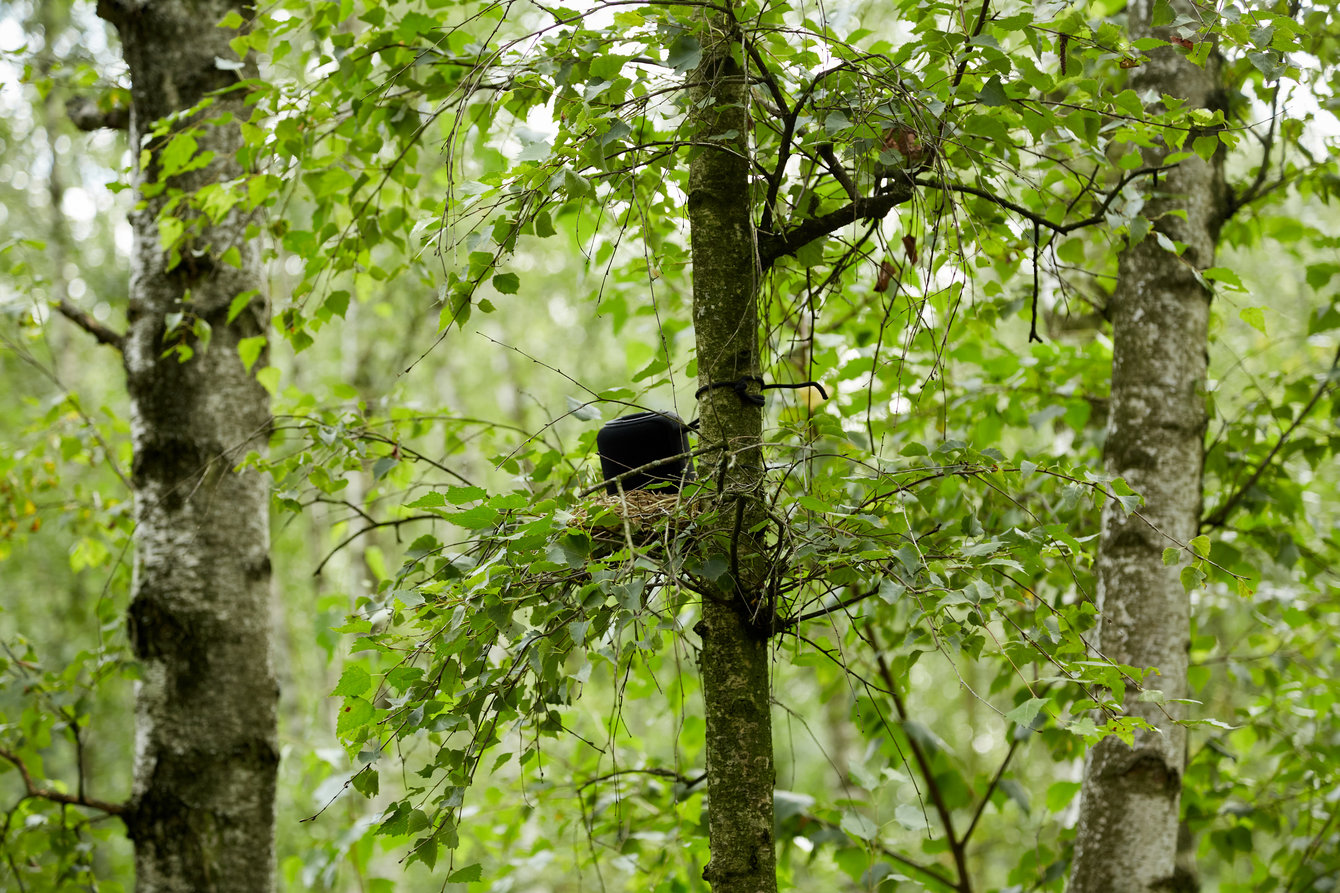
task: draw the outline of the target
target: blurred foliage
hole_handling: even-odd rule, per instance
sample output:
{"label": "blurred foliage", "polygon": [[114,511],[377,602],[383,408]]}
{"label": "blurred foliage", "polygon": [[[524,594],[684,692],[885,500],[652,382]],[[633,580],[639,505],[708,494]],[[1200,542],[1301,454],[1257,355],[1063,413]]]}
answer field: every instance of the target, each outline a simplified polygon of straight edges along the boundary
{"label": "blurred foliage", "polygon": [[[1137,148],[1155,138],[1194,153],[1225,151],[1240,208],[1224,229],[1220,266],[1200,273],[1215,286],[1203,539],[1172,546],[1195,604],[1191,751],[1182,804],[1207,890],[1325,890],[1338,871],[1337,585],[1335,212],[1335,12],[1328,6],[1226,5],[1178,32],[1200,61],[1218,40],[1229,90],[1222,117],[1200,117],[1125,88],[1124,73],[1154,47],[1126,40],[1119,4],[739,5],[751,68],[759,241],[816,226],[851,200],[824,160],[828,144],[862,196],[917,179],[912,200],[778,257],[763,285],[769,381],[821,381],[827,390],[770,391],[767,411],[772,608],[780,866],[783,884],[805,889],[1061,890],[1085,741],[1130,731],[1111,692],[1135,685],[1157,699],[1157,676],[1109,664],[1091,648],[1097,505],[1114,498],[1138,512],[1139,496],[1100,474],[1111,353],[1102,313],[1122,244],[1152,236]],[[698,62],[693,4],[599,4],[580,9],[451,3],[280,3],[261,7],[236,46],[257,56],[244,180],[174,199],[161,228],[166,258],[192,249],[188,210],[253,209],[270,250],[277,344],[262,379],[275,395],[276,648],[284,689],[279,872],[285,890],[699,889],[706,852],[700,691],[695,667],[695,581],[730,573],[728,547],[702,559],[693,487],[668,519],[637,531],[591,500],[597,420],[648,406],[691,418],[696,375],[689,307],[684,83]],[[51,309],[67,297],[115,329],[125,313],[124,181],[128,149],[112,134],[78,135],[60,114],[66,97],[93,94],[112,106],[123,89],[114,47],[86,4],[9,5],[3,51],[25,86],[4,91],[0,290],[5,448],[0,456],[0,551],[5,567],[0,737],[6,868],[27,889],[122,888],[132,875],[117,823],[96,811],[28,796],[18,762],[40,787],[115,802],[128,796],[131,664],[125,645],[128,444],[116,361]],[[190,125],[161,122],[180,167],[199,163],[190,128],[208,126],[208,110]]]}

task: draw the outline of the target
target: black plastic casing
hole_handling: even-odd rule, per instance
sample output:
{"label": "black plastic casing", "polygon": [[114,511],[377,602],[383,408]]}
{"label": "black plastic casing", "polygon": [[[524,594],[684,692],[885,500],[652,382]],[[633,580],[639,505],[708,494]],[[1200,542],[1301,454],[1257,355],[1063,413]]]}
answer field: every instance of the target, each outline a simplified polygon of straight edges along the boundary
{"label": "black plastic casing", "polygon": [[[693,462],[687,455],[690,450],[688,436],[689,429],[678,416],[671,413],[643,412],[613,419],[598,431],[596,441],[608,494],[617,494],[620,484],[624,491],[653,488],[671,492],[678,491],[683,481],[693,479]],[[658,463],[653,467],[627,476],[616,482],[610,479],[629,471],[653,463]]]}

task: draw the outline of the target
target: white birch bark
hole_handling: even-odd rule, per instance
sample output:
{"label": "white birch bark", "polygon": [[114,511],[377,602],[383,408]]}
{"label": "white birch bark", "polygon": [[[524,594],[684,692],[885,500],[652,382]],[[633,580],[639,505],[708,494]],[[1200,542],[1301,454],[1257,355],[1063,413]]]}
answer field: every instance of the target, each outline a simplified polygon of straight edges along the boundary
{"label": "white birch bark", "polygon": [[[132,798],[125,820],[135,848],[136,889],[142,893],[221,891],[260,893],[273,889],[277,690],[269,644],[270,559],[267,485],[258,473],[233,471],[250,450],[265,451],[270,422],[267,394],[238,358],[239,339],[265,334],[267,313],[259,300],[229,324],[229,305],[242,291],[264,291],[256,236],[240,212],[202,228],[183,262],[173,266],[160,245],[157,218],[165,194],[144,191],[157,181],[161,139],[144,142],[154,123],[238,82],[239,72],[218,61],[236,59],[219,20],[241,5],[212,0],[101,0],[98,13],[117,27],[132,81],[131,150],[148,149],[147,163],[135,162],[135,189],[144,206],[131,214],[134,238],[124,362],[131,401],[136,533],[129,633],[143,673],[136,689],[136,760]],[[207,167],[170,178],[168,186],[186,192],[243,175],[236,157],[242,138],[236,124],[203,127],[198,150],[216,153]],[[213,334],[208,346],[193,341],[194,356],[186,362],[164,355],[166,320],[174,313],[205,321]],[[218,95],[210,114],[226,109],[246,119],[242,92]],[[230,247],[241,255],[236,266],[221,259]]]}
{"label": "white birch bark", "polygon": [[[1100,618],[1098,644],[1106,659],[1139,668],[1158,667],[1145,686],[1160,689],[1166,699],[1185,698],[1190,602],[1179,577],[1180,565],[1164,566],[1163,550],[1196,536],[1201,513],[1207,330],[1210,295],[1190,272],[1212,266],[1225,200],[1218,155],[1211,163],[1189,158],[1159,179],[1145,211],[1157,231],[1188,246],[1180,259],[1160,247],[1153,233],[1120,256],[1117,285],[1110,306],[1114,343],[1111,408],[1105,450],[1106,471],[1122,478],[1144,497],[1143,518],[1127,514],[1112,500],[1104,512],[1097,567]],[[1184,708],[1180,705],[1141,702],[1133,689],[1126,692],[1125,711],[1148,722],[1154,730],[1137,732],[1132,747],[1111,736],[1092,748],[1086,760],[1070,893],[1145,893],[1185,889],[1191,877],[1176,866],[1180,792],[1185,754]],[[1171,46],[1155,50],[1135,78],[1134,89],[1185,98],[1192,107],[1211,108],[1219,101],[1215,60],[1205,70],[1187,59],[1185,51]],[[1165,28],[1151,28],[1152,1],[1140,0],[1129,5],[1131,37],[1167,36]],[[1158,164],[1168,152],[1163,148],[1145,151],[1145,164]],[[1173,2],[1179,12],[1193,8],[1190,2]]]}

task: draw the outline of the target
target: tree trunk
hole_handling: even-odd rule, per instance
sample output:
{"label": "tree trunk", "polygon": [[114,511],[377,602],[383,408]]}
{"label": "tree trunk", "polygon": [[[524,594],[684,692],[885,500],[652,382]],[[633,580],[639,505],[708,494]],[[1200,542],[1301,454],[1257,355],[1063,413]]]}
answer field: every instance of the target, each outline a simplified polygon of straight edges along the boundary
{"label": "tree trunk", "polygon": [[[694,139],[713,142],[716,147],[698,149],[690,164],[688,206],[692,253],[693,308],[700,387],[701,446],[722,448],[704,457],[703,480],[715,486],[716,521],[704,538],[701,558],[716,565],[702,600],[700,664],[704,688],[711,858],[703,874],[716,893],[772,893],[776,890],[773,801],[775,775],[770,710],[769,640],[772,609],[765,594],[767,571],[756,528],[766,518],[759,498],[762,482],[760,372],[757,300],[758,276],[749,188],[747,87],[739,62],[738,28],[730,15],[711,13],[702,34],[703,60],[693,76],[696,111]],[[716,384],[743,382],[740,389]]]}
{"label": "tree trunk", "polygon": [[[138,891],[267,891],[273,888],[277,689],[269,644],[270,559],[267,485],[258,472],[232,470],[251,450],[264,451],[271,423],[266,392],[239,360],[239,339],[265,334],[267,312],[259,298],[230,324],[229,307],[238,294],[264,288],[253,222],[236,208],[217,223],[200,219],[192,247],[175,266],[160,246],[157,217],[167,196],[240,177],[238,125],[203,126],[198,151],[216,153],[207,166],[160,181],[162,137],[145,143],[145,134],[163,117],[191,108],[209,93],[237,84],[240,74],[223,61],[237,58],[227,44],[233,33],[216,26],[238,4],[178,0],[103,0],[97,9],[117,27],[132,81],[131,151],[148,149],[136,159],[134,182],[140,205],[131,215],[134,243],[124,360],[131,403],[136,533],[129,634],[142,670],[136,693],[136,753],[134,786],[126,823],[134,844]],[[207,114],[249,115],[240,92],[219,95]],[[185,362],[164,351],[181,338],[195,351]],[[209,344],[184,334],[196,319],[209,325]],[[168,317],[180,314],[184,323],[169,334]],[[186,118],[171,125],[173,134],[196,121]]]}
{"label": "tree trunk", "polygon": [[[1186,671],[1189,642],[1189,598],[1179,578],[1179,566],[1164,566],[1163,550],[1196,536],[1201,508],[1207,332],[1210,295],[1190,273],[1213,265],[1217,235],[1226,209],[1219,155],[1209,164],[1196,157],[1182,162],[1161,179],[1145,211],[1159,232],[1188,245],[1181,259],[1161,248],[1153,234],[1121,254],[1116,289],[1110,305],[1114,342],[1111,408],[1105,450],[1106,471],[1122,478],[1144,496],[1143,517],[1127,516],[1115,500],[1105,507],[1098,557],[1099,647],[1106,658],[1124,665],[1160,670],[1145,683],[1170,699],[1187,697]],[[1179,704],[1142,703],[1128,690],[1124,706],[1128,714],[1145,720],[1156,730],[1136,732],[1133,747],[1112,736],[1104,739],[1089,752],[1085,767],[1070,893],[1148,893],[1189,888],[1190,874],[1176,867],[1180,792],[1185,756],[1184,708]],[[1213,57],[1205,70],[1189,61],[1183,51],[1171,46],[1157,49],[1135,79],[1134,89],[1185,98],[1191,107],[1211,108],[1217,101],[1217,60]],[[1131,38],[1168,35],[1150,24],[1152,2],[1130,5]],[[1168,149],[1145,149],[1145,164],[1160,164]],[[1191,11],[1191,3],[1175,2],[1177,12]]]}

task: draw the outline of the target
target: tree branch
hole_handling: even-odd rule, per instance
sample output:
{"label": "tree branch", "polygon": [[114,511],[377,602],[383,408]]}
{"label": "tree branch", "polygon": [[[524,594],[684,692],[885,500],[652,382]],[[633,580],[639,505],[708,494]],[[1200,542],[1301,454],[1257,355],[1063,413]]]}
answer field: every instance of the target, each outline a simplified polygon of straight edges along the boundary
{"label": "tree branch", "polygon": [[404,518],[370,523],[349,535],[331,550],[322,560],[313,572],[313,576],[319,576],[327,563],[344,548],[363,535],[373,530],[389,527],[398,528],[405,524],[421,521],[444,521],[448,519],[432,514],[419,514]]}
{"label": "tree branch", "polygon": [[967,829],[963,833],[962,841],[965,845],[973,833],[994,791],[998,786],[1011,760],[1018,748],[1021,739],[1016,738],[1011,741],[1010,746],[980,802]]}
{"label": "tree branch", "polygon": [[952,88],[957,88],[962,81],[969,59],[969,51],[972,45],[972,40],[980,35],[989,17],[989,0],[983,0],[974,30],[970,34],[965,32],[963,53],[956,70],[955,77],[952,84]]}
{"label": "tree branch", "polygon": [[[800,112],[821,81],[830,75],[849,67],[849,63],[844,61],[816,75],[799,97],[794,106],[784,115],[784,125],[777,152],[777,163],[770,177],[759,229],[764,233],[772,229],[774,216],[774,208],[789,158]],[[770,265],[771,261],[767,261],[762,265],[765,272]]]}
{"label": "tree branch", "polygon": [[79,806],[98,810],[110,815],[123,816],[128,812],[126,805],[108,802],[80,795],[73,795],[37,786],[34,781],[26,765],[18,755],[6,749],[0,748],[0,757],[10,762],[17,768],[26,788],[26,797],[41,799],[61,804]]}
{"label": "tree branch", "polygon": [[1232,512],[1250,489],[1256,484],[1292,434],[1326,394],[1336,386],[1335,371],[1340,365],[1340,348],[1338,348],[1328,373],[1305,406],[1291,424],[1280,436],[1275,444],[1244,483],[1231,494],[1213,513],[1202,520],[1200,525],[1202,529],[1222,526]]}
{"label": "tree branch", "polygon": [[[935,868],[916,861],[890,848],[878,840],[860,841],[873,847],[884,857],[894,861],[909,869],[918,873],[950,890],[958,890],[960,886]],[[800,817],[831,831],[836,831],[846,834],[838,824],[807,813],[802,813]]]}
{"label": "tree branch", "polygon": [[955,863],[958,880],[954,888],[965,893],[970,893],[970,875],[967,867],[964,840],[957,835],[953,825],[952,814],[937,783],[929,760],[920,744],[914,736],[906,733],[907,711],[890,669],[872,629],[866,629],[863,634],[872,648],[880,676],[888,690],[897,712],[914,759],[924,779],[935,810],[942,824],[950,851]]}
{"label": "tree branch", "polygon": [[66,101],[66,115],[76,128],[82,131],[91,132],[103,129],[129,130],[130,107],[117,104],[103,109],[96,100],[86,96],[75,96]]}
{"label": "tree branch", "polygon": [[1131,171],[1124,175],[1110,191],[1106,193],[1096,212],[1087,218],[1069,223],[1058,223],[982,188],[959,184],[951,184],[937,179],[919,178],[912,182],[917,186],[970,195],[985,199],[1032,222],[1037,226],[1046,228],[1058,234],[1067,234],[1073,231],[1103,222],[1106,211],[1128,183],[1141,176],[1154,175],[1169,170],[1173,166],[1152,166]]}
{"label": "tree branch", "polygon": [[576,790],[580,792],[593,785],[629,774],[640,774],[668,778],[682,785],[687,789],[691,789],[699,785],[707,779],[707,773],[703,772],[693,778],[672,770],[657,768],[641,768],[639,769],[623,769],[610,772],[587,780],[576,786]]}
{"label": "tree branch", "polygon": [[67,300],[63,299],[52,305],[59,313],[93,336],[99,343],[109,345],[120,351],[123,346],[124,336],[105,326],[99,322],[89,314],[74,305]]}
{"label": "tree branch", "polygon": [[824,143],[818,147],[818,153],[825,163],[830,174],[840,183],[850,199],[855,202],[859,197],[856,186],[836,155],[832,143]]}
{"label": "tree branch", "polygon": [[758,233],[758,248],[761,268],[765,273],[780,258],[792,255],[812,241],[826,236],[858,220],[880,220],[895,207],[911,199],[914,193],[910,182],[900,182],[892,185],[889,191],[872,197],[856,199],[838,210],[804,221],[790,231],[779,233]]}

